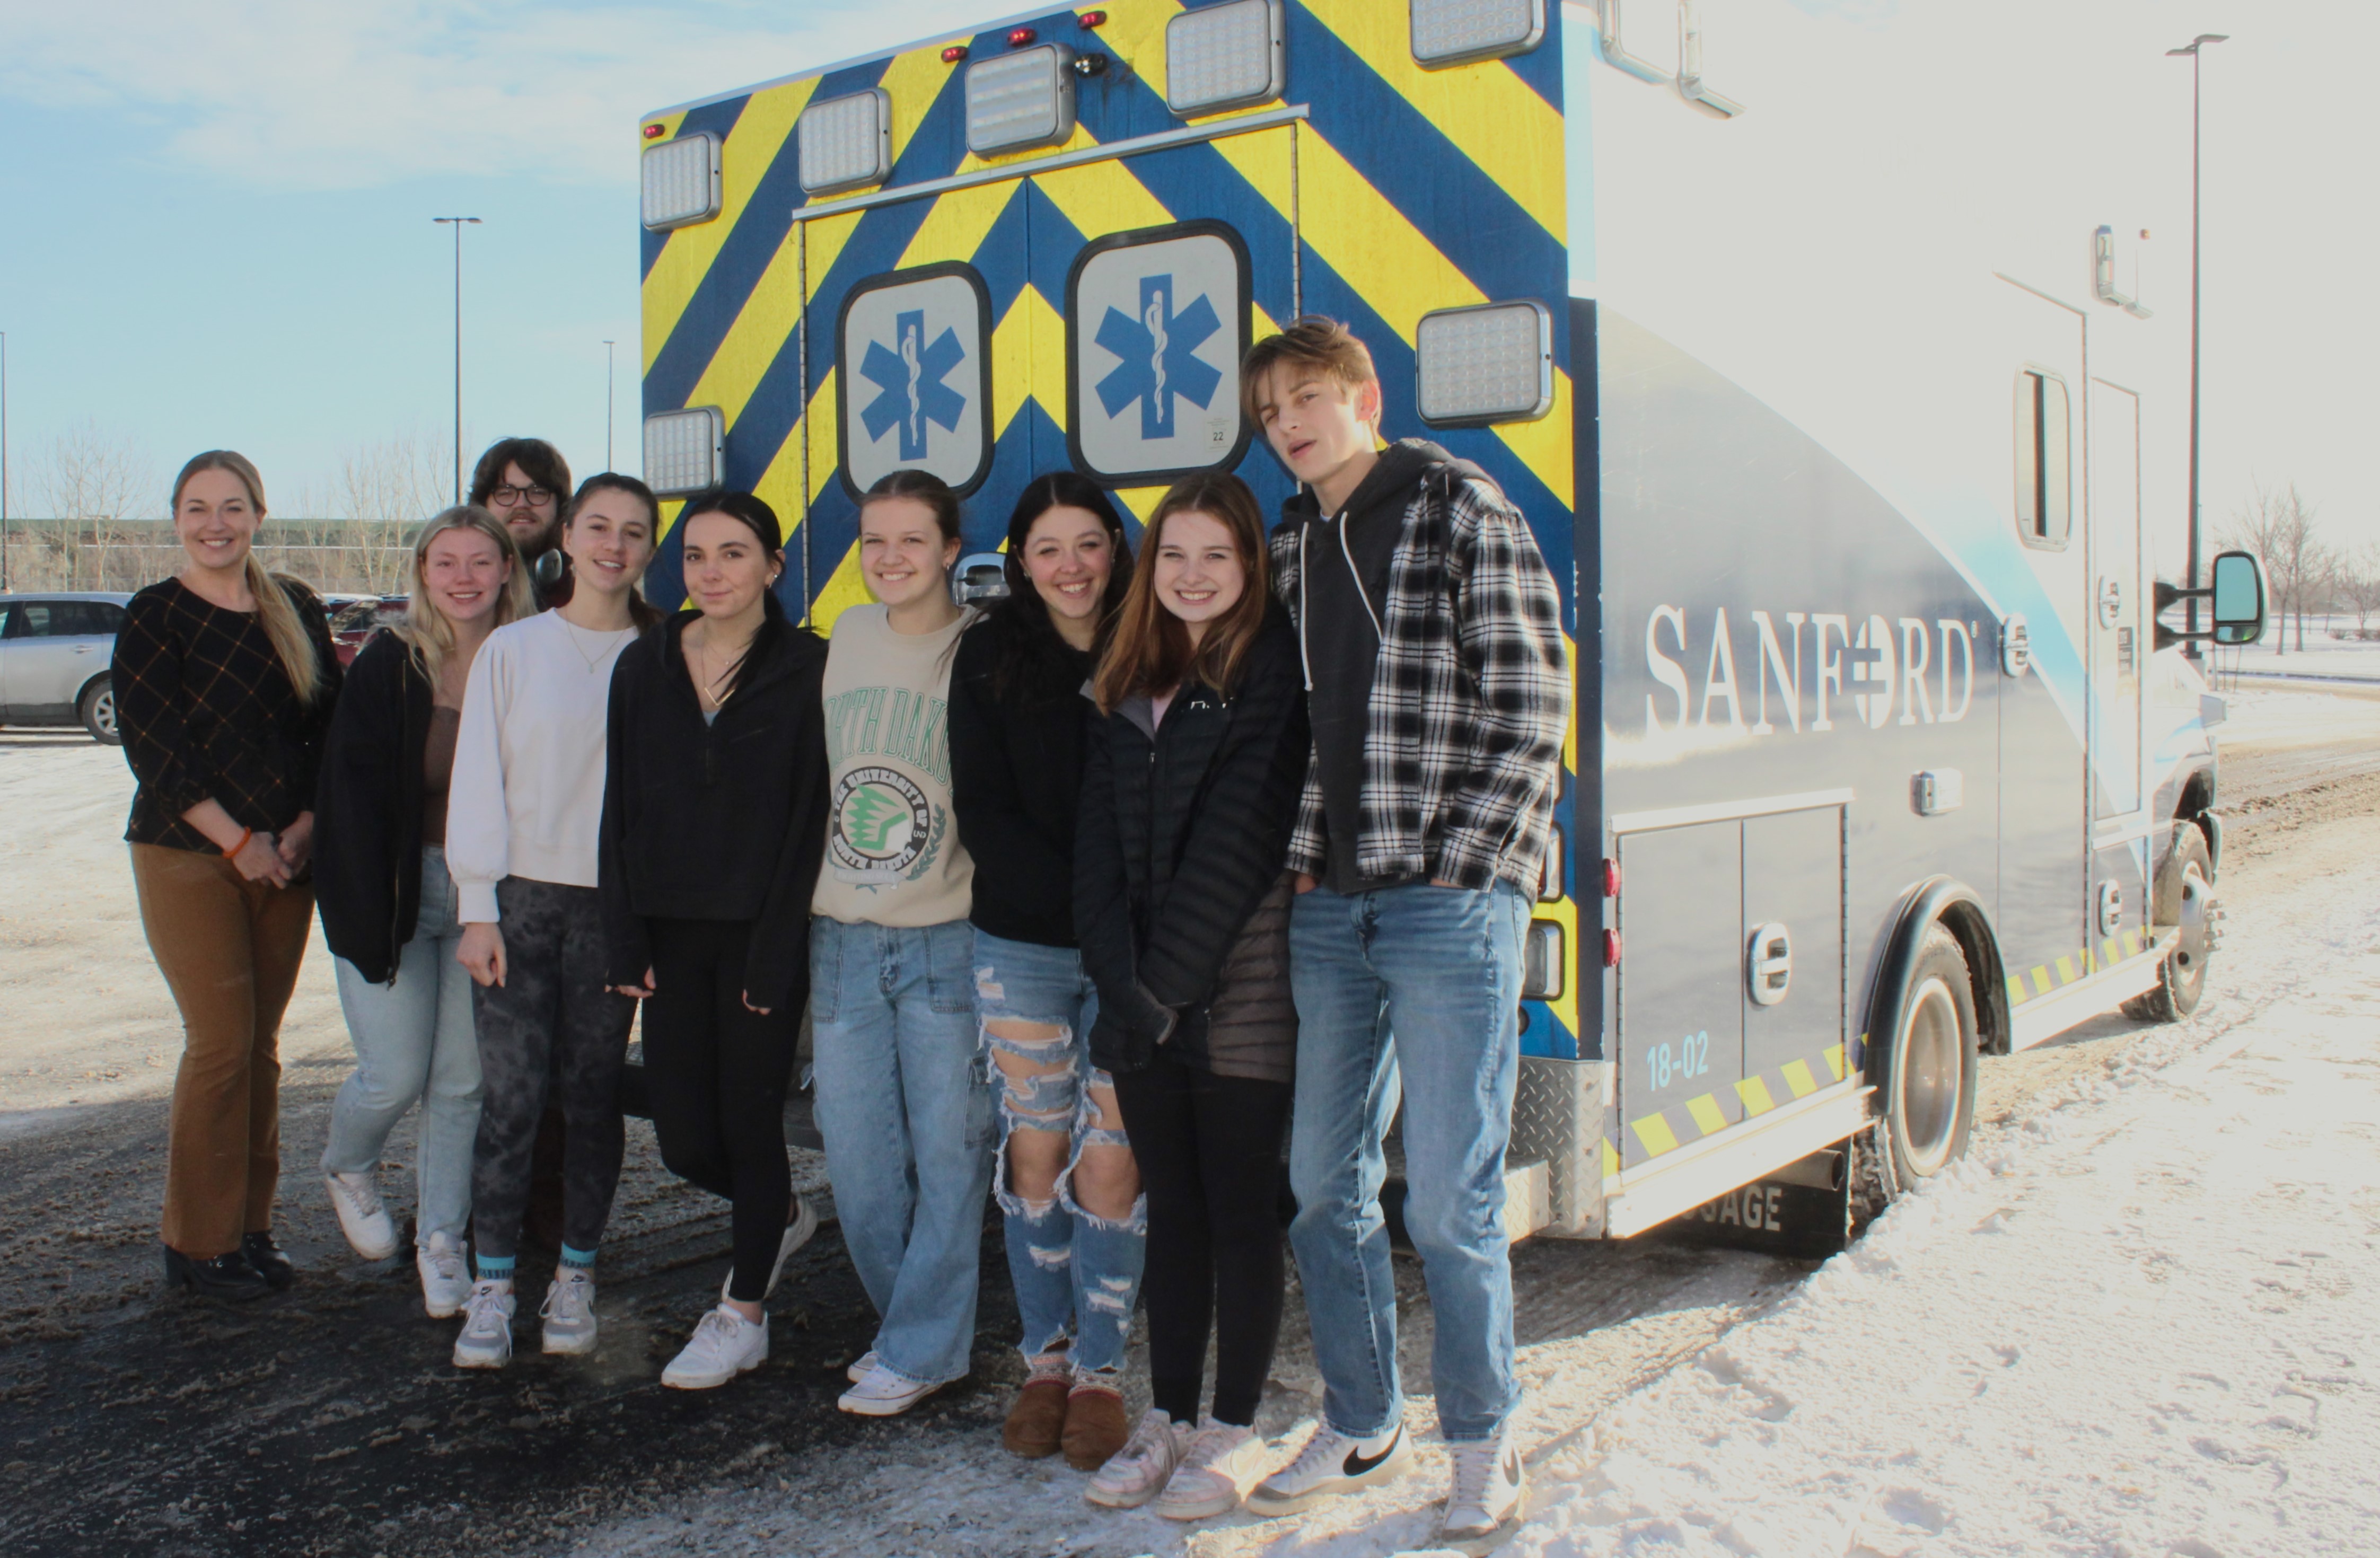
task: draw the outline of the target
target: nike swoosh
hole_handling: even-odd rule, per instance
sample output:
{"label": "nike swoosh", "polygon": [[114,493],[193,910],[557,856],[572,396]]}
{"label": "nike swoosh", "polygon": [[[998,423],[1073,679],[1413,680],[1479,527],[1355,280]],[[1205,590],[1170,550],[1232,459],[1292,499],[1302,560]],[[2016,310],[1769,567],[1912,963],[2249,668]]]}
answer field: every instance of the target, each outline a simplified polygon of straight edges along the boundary
{"label": "nike swoosh", "polygon": [[1361,1455],[1359,1450],[1351,1448],[1342,1464],[1343,1473],[1350,1477],[1361,1476],[1379,1466],[1393,1455],[1402,1443],[1402,1428],[1378,1455],[1367,1458]]}
{"label": "nike swoosh", "polygon": [[1507,1481],[1516,1486],[1520,1483],[1523,1474],[1522,1466],[1516,1452],[1509,1451],[1503,1471]]}

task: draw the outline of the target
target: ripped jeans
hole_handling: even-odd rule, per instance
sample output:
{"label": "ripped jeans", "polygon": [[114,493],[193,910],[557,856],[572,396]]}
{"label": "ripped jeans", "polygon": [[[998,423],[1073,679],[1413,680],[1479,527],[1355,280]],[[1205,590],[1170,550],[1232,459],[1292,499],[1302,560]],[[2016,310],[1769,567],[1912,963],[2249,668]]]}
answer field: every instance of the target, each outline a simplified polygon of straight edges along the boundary
{"label": "ripped jeans", "polygon": [[[1002,1139],[993,1188],[1002,1211],[1007,1257],[1024,1333],[1021,1349],[1029,1360],[1072,1342],[1072,1359],[1078,1371],[1111,1370],[1121,1364],[1142,1273],[1147,1224],[1145,1197],[1120,1221],[1094,1214],[1076,1203],[1073,1178],[1087,1145],[1129,1146],[1118,1113],[1112,1129],[1103,1128],[1091,1088],[1112,1089],[1111,1078],[1090,1068],[1087,1039],[1096,1015],[1097,994],[1075,949],[1017,942],[975,931],[977,1012],[998,1093]],[[1019,1130],[1063,1132],[1071,1139],[1067,1162],[1049,1202],[1028,1202],[1013,1190],[1009,1142]],[[1060,1036],[1035,1042],[992,1034],[989,1025],[1002,1021],[1060,1028]],[[1037,1075],[1011,1076],[1000,1066],[1003,1057],[1049,1069]]]}

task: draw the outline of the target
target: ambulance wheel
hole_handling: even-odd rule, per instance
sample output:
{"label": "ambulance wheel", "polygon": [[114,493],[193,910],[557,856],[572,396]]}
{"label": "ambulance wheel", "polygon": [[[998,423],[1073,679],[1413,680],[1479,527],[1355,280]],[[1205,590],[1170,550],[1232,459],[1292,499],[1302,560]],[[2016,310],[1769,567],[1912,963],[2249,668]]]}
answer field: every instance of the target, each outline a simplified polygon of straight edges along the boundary
{"label": "ambulance wheel", "polygon": [[2204,836],[2193,823],[2180,826],[2180,838],[2159,874],[2155,890],[2151,924],[2157,927],[2180,927],[2176,946],[2159,966],[2155,984],[2123,1006],[2127,1016],[2155,1022],[2178,1021],[2193,1012],[2203,997],[2208,963],[2216,943],[2216,925],[2220,917],[2211,879],[2211,864]]}
{"label": "ambulance wheel", "polygon": [[1857,1190],[1864,1214],[1870,1217],[1964,1154],[1972,1133],[1977,1084],[1979,1032],[1968,964],[1957,939],[1938,922],[1926,928],[1901,1006],[1894,1020],[1871,1102],[1873,1125],[1853,1141]]}

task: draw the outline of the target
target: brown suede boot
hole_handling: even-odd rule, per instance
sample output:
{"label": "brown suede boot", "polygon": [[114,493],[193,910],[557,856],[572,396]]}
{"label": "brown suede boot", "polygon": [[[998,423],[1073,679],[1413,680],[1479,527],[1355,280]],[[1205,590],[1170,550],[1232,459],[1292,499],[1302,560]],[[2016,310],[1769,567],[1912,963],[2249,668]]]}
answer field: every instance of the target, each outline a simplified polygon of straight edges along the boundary
{"label": "brown suede boot", "polygon": [[1062,1432],[1068,1421],[1068,1386],[1070,1378],[1063,1353],[1035,1359],[1030,1374],[1006,1418],[1002,1433],[1002,1449],[1024,1459],[1044,1458],[1059,1451]]}
{"label": "brown suede boot", "polygon": [[1123,1446],[1131,1432],[1118,1386],[1095,1374],[1077,1374],[1065,1404],[1062,1444],[1068,1465],[1078,1471],[1096,1471]]}

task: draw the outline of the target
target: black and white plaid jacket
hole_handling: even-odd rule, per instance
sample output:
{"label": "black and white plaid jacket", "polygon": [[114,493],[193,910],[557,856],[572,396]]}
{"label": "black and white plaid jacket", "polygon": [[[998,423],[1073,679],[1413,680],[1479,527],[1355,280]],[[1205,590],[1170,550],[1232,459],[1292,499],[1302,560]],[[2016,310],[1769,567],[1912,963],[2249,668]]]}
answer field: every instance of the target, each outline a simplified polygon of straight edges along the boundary
{"label": "black and white plaid jacket", "polygon": [[[1391,562],[1365,741],[1357,868],[1366,876],[1425,877],[1481,890],[1501,878],[1535,894],[1548,841],[1572,694],[1557,587],[1522,515],[1488,477],[1466,463],[1443,461],[1425,473],[1406,508]],[[1324,870],[1326,830],[1318,766],[1310,759],[1287,861],[1289,869],[1318,876]],[[1292,517],[1270,539],[1275,587],[1304,632],[1304,552],[1317,522]]]}

